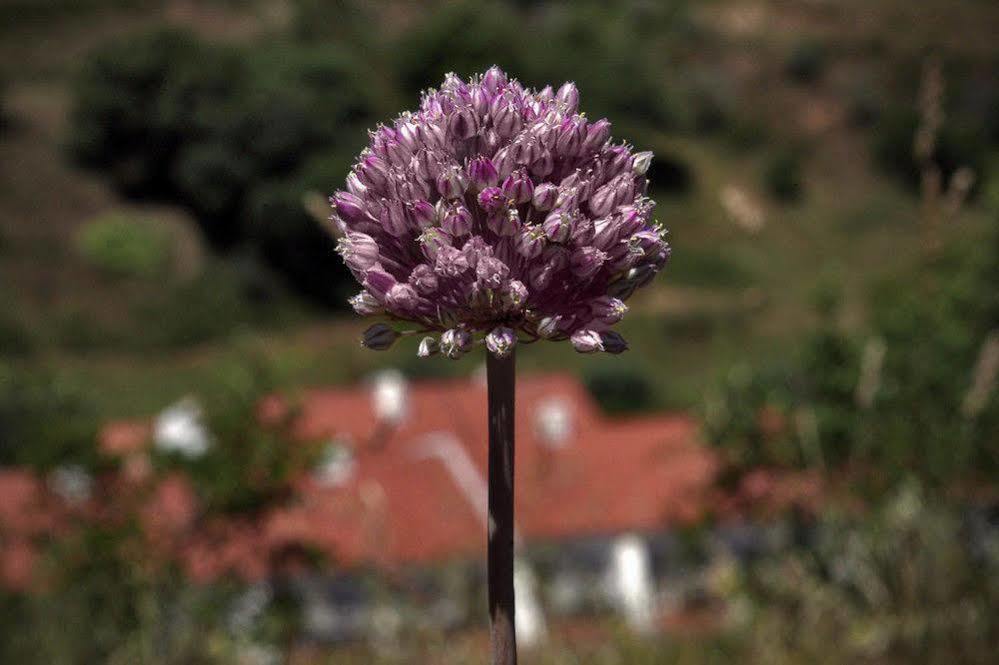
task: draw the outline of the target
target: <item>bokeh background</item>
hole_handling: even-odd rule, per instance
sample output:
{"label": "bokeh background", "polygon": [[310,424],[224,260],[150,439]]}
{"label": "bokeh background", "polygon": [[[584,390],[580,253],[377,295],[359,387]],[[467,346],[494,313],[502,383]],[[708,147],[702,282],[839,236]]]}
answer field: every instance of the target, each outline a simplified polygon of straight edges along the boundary
{"label": "bokeh background", "polygon": [[[636,298],[621,328],[633,350],[621,357],[578,356],[564,343],[520,350],[524,455],[517,481],[540,492],[523,509],[524,663],[992,663],[999,652],[999,140],[999,5],[983,0],[634,0],[630,1],[4,0],[0,2],[0,662],[11,663],[484,663],[486,642],[481,549],[461,540],[480,527],[468,505],[483,444],[473,423],[451,432],[453,410],[476,423],[484,401],[477,359],[417,361],[412,343],[381,354],[359,349],[360,322],[344,305],[356,288],[334,254],[325,197],[340,186],[370,127],[409,107],[449,70],[468,76],[496,63],[530,86],[575,80],[588,116],[611,118],[616,136],[657,154],[648,177],[675,254],[660,279]],[[438,441],[445,470],[400,466],[408,437],[455,434],[473,463],[463,485],[448,440]]]}

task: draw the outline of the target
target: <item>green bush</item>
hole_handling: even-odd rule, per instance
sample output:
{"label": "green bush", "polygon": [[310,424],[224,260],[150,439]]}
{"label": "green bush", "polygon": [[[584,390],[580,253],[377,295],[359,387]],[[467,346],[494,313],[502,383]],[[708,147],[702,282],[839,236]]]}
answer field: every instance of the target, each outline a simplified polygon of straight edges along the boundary
{"label": "green bush", "polygon": [[933,665],[990,663],[999,646],[999,619],[994,609],[999,600],[999,555],[994,529],[971,531],[966,511],[923,494],[917,486],[907,485],[861,520],[831,514],[816,525],[806,548],[764,560],[751,568],[744,585],[756,608],[747,631],[747,649],[760,657],[761,662],[858,663]]}
{"label": "green bush", "polygon": [[76,244],[81,257],[91,266],[110,276],[117,277],[154,277],[163,272],[172,256],[168,237],[149,220],[130,217],[126,215],[114,213],[91,220],[77,231]]}
{"label": "green bush", "polygon": [[83,387],[69,382],[59,375],[42,370],[23,371],[0,363],[0,466],[28,466],[41,470],[47,470],[61,464],[92,464],[94,460],[94,445],[98,424],[97,414]]}
{"label": "green bush", "polygon": [[794,46],[785,64],[785,70],[790,78],[799,83],[806,84],[815,82],[823,75],[827,66],[828,55],[825,46],[813,41],[802,41]]}
{"label": "green bush", "polygon": [[802,166],[800,155],[798,151],[790,149],[782,149],[772,156],[768,161],[764,169],[764,182],[766,190],[776,199],[783,202],[794,202],[801,198],[803,191]]}
{"label": "green bush", "polygon": [[584,384],[604,412],[611,414],[620,414],[647,411],[654,405],[655,395],[650,379],[642,369],[637,366],[618,363],[611,365],[595,365],[588,368],[584,375]]}

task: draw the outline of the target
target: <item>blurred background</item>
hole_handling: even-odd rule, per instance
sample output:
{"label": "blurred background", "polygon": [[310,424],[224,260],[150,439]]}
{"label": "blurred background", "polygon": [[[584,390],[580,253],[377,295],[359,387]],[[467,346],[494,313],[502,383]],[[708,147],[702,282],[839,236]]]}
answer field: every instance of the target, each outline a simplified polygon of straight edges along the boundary
{"label": "blurred background", "polygon": [[672,262],[620,325],[633,350],[622,357],[578,356],[566,344],[525,347],[519,354],[517,627],[526,663],[834,664],[993,663],[999,648],[999,159],[999,6],[986,0],[634,0],[630,1],[0,0],[0,661],[7,663],[484,663],[487,643],[483,561],[484,386],[479,358],[417,360],[412,343],[378,354],[358,348],[363,323],[344,304],[356,288],[333,251],[325,197],[340,186],[370,127],[410,107],[449,70],[467,77],[497,63],[530,86],[576,81],[589,117],[610,117],[616,136],[653,151],[652,194],[675,247]]}

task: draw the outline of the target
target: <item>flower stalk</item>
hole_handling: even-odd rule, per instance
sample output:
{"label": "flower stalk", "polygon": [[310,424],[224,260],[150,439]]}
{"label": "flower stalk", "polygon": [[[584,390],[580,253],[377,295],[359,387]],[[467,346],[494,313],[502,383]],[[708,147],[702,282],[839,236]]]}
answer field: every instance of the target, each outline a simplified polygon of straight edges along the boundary
{"label": "flower stalk", "polygon": [[513,665],[517,664],[515,624],[514,571],[514,469],[515,449],[514,426],[515,400],[515,352],[512,348],[505,356],[487,352],[488,428],[488,522],[487,567],[488,600],[490,619],[490,665]]}

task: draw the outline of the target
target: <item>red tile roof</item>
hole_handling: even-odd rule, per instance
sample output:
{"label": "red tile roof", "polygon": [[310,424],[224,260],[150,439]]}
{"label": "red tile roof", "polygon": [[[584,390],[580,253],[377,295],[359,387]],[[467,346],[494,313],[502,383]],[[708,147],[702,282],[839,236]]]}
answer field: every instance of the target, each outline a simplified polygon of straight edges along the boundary
{"label": "red tile roof", "polygon": [[[483,554],[486,528],[476,506],[476,494],[483,490],[486,470],[486,386],[466,379],[414,382],[408,388],[408,416],[394,429],[379,428],[367,390],[354,388],[315,390],[302,396],[296,433],[308,439],[335,437],[351,442],[356,464],[354,475],[341,487],[322,488],[312,483],[301,506],[281,512],[281,520],[328,524],[341,562],[377,561],[388,564],[432,561],[450,557]],[[689,416],[668,414],[625,420],[605,419],[577,379],[568,374],[522,377],[517,385],[516,456],[517,523],[520,536],[529,541],[562,539],[585,535],[654,530],[699,518],[705,511],[717,468],[715,457],[698,443],[696,424]],[[546,446],[536,430],[537,409],[548,398],[559,398],[572,412],[572,433],[563,447]],[[302,519],[307,511],[321,512],[334,505],[349,506],[338,518]],[[452,474],[462,463],[467,458],[475,472],[464,484]],[[276,399],[262,405],[262,414],[280,412],[280,402]],[[432,442],[445,442],[440,455],[427,457]]]}

